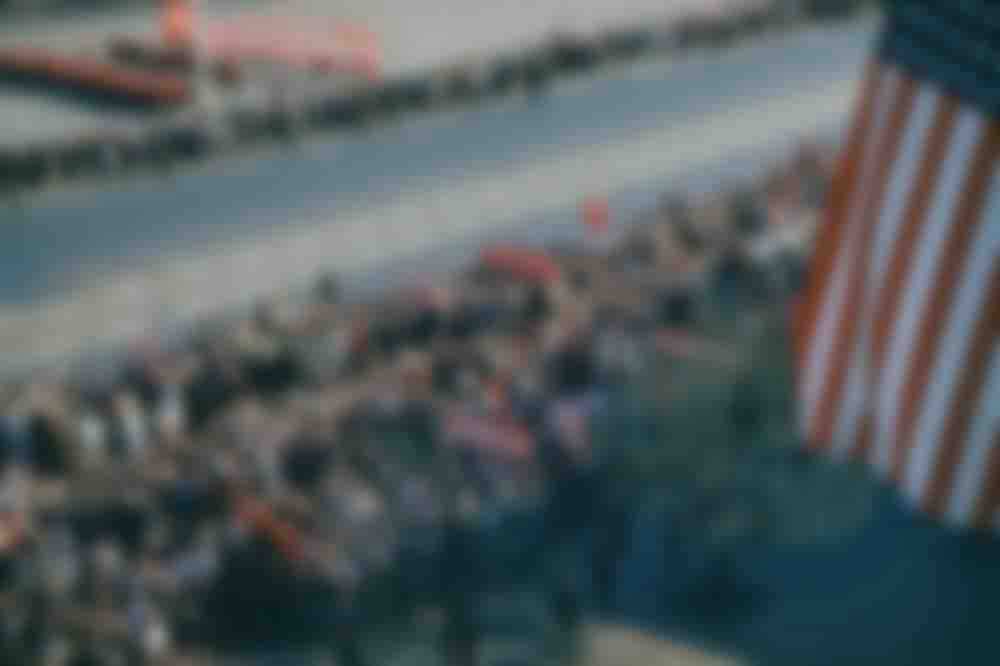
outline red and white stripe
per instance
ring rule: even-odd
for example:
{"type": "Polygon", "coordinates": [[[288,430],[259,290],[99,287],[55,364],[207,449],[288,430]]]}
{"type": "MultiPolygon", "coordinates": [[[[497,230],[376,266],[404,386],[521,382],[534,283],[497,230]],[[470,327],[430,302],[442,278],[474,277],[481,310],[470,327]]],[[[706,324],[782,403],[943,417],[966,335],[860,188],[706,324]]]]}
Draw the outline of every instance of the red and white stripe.
{"type": "Polygon", "coordinates": [[[520,460],[529,459],[534,455],[535,445],[534,439],[527,429],[515,423],[505,423],[498,420],[461,411],[455,411],[446,417],[444,425],[445,436],[448,441],[520,460]]]}
{"type": "Polygon", "coordinates": [[[813,271],[795,323],[801,424],[811,447],[839,457],[865,460],[894,482],[915,505],[953,524],[986,528],[997,526],[1000,512],[1000,284],[1000,122],[896,68],[873,61],[869,68],[815,250],[813,271]]]}

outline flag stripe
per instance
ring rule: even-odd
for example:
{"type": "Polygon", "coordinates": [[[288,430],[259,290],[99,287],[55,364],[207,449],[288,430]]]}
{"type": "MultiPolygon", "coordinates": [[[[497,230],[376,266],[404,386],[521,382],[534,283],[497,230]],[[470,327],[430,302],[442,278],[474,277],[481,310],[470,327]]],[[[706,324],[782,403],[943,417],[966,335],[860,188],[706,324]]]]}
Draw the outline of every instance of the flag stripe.
{"type": "Polygon", "coordinates": [[[891,261],[885,274],[885,285],[881,290],[875,317],[874,366],[878,375],[882,373],[892,325],[895,321],[905,286],[916,255],[917,243],[923,232],[931,199],[953,135],[959,105],[953,97],[939,97],[939,106],[933,126],[930,131],[924,155],[911,198],[904,214],[903,228],[895,246],[891,261]]]}
{"type": "MultiPolygon", "coordinates": [[[[978,275],[969,276],[963,290],[984,295],[985,302],[977,302],[970,309],[973,313],[981,312],[962,362],[955,368],[945,368],[943,372],[955,375],[954,387],[946,385],[946,377],[937,378],[931,386],[931,390],[938,389],[950,398],[943,427],[934,428],[929,424],[921,430],[922,437],[928,441],[928,447],[940,443],[941,449],[936,462],[928,468],[931,477],[925,496],[924,509],[939,516],[943,513],[952,490],[959,462],[965,451],[977,408],[986,389],[990,358],[1000,327],[1000,264],[994,249],[987,260],[992,266],[988,290],[979,289],[983,277],[978,275]]],[[[965,328],[965,322],[958,318],[953,321],[957,328],[965,328]]],[[[929,409],[925,414],[937,416],[938,409],[929,409]]]]}
{"type": "Polygon", "coordinates": [[[815,333],[816,318],[828,276],[832,271],[841,246],[845,242],[846,234],[843,214],[859,180],[859,165],[874,113],[874,107],[882,73],[877,61],[871,60],[867,66],[846,148],[841,158],[830,190],[824,221],[816,243],[817,247],[801,309],[797,317],[797,369],[801,380],[808,352],[807,344],[815,333]]]}
{"type": "MultiPolygon", "coordinates": [[[[979,392],[985,389],[991,351],[997,336],[997,318],[1000,305],[1000,228],[996,223],[1000,214],[1000,180],[994,177],[994,186],[989,189],[989,200],[983,212],[974,223],[975,227],[970,256],[963,266],[958,288],[951,297],[953,304],[952,313],[942,326],[943,336],[935,367],[927,385],[927,393],[916,432],[916,448],[908,477],[914,497],[950,491],[951,482],[957,461],[952,456],[960,454],[968,436],[979,392]]],[[[933,507],[935,513],[942,513],[944,499],[939,497],[933,507]]]]}
{"type": "MultiPolygon", "coordinates": [[[[888,351],[904,294],[910,293],[908,283],[919,249],[918,242],[923,236],[933,195],[938,186],[942,168],[949,151],[957,122],[959,106],[954,97],[938,95],[934,121],[929,133],[912,194],[903,214],[902,228],[892,250],[892,257],[884,274],[884,284],[877,294],[874,318],[870,386],[875,388],[874,407],[884,414],[891,414],[891,400],[884,400],[885,395],[880,389],[883,383],[888,351]]],[[[891,431],[883,424],[874,428],[873,437],[874,464],[881,473],[888,474],[890,466],[892,442],[891,431]]]]}
{"type": "MultiPolygon", "coordinates": [[[[845,257],[849,277],[845,303],[837,324],[833,350],[817,417],[814,436],[821,441],[831,441],[838,411],[847,412],[850,419],[864,406],[863,385],[863,349],[857,342],[862,323],[863,293],[867,285],[871,248],[890,173],[898,154],[904,128],[912,107],[916,90],[915,82],[902,74],[899,78],[884,134],[879,138],[870,175],[867,179],[865,198],[860,203],[860,217],[852,223],[861,225],[859,246],[850,257],[845,257]],[[849,372],[857,377],[853,404],[845,405],[844,396],[845,382],[849,372]]],[[[840,441],[832,441],[835,447],[851,446],[850,437],[845,437],[840,441]]]]}
{"type": "Polygon", "coordinates": [[[1000,428],[1000,401],[995,398],[1000,395],[1000,346],[995,339],[992,354],[986,364],[989,369],[969,437],[969,441],[957,471],[955,486],[950,499],[947,518],[952,524],[970,520],[975,508],[976,498],[980,496],[984,487],[984,482],[993,436],[1000,428]]]}
{"type": "Polygon", "coordinates": [[[897,422],[908,369],[916,343],[919,326],[948,229],[963,186],[967,169],[978,135],[978,116],[959,110],[955,121],[956,127],[943,160],[941,172],[926,203],[927,219],[916,243],[913,265],[901,290],[901,301],[886,339],[885,365],[879,380],[877,401],[879,408],[876,430],[879,444],[890,448],[887,472],[891,477],[896,462],[897,422]]]}
{"type": "Polygon", "coordinates": [[[875,157],[886,128],[899,79],[891,69],[882,74],[885,82],[880,89],[874,105],[875,109],[872,126],[863,141],[858,186],[853,188],[848,206],[842,218],[833,223],[844,225],[846,237],[839,239],[840,247],[831,265],[832,275],[820,295],[820,307],[804,374],[804,425],[811,441],[817,445],[827,444],[826,440],[816,437],[816,413],[819,406],[826,372],[831,367],[830,362],[833,351],[837,324],[840,320],[847,294],[849,261],[860,252],[862,226],[858,221],[860,207],[867,197],[868,185],[871,181],[877,164],[875,157]]]}
{"type": "Polygon", "coordinates": [[[874,433],[874,418],[871,409],[867,405],[862,408],[863,412],[862,417],[857,436],[857,442],[852,451],[852,457],[869,462],[873,447],[874,433]]]}
{"type": "MultiPolygon", "coordinates": [[[[928,171],[924,152],[941,115],[945,113],[941,96],[933,87],[924,85],[919,88],[892,173],[882,210],[877,222],[873,261],[879,273],[868,281],[865,295],[864,336],[859,345],[864,352],[855,362],[848,386],[848,398],[860,402],[860,407],[848,407],[838,427],[837,438],[848,439],[852,437],[853,422],[849,417],[858,410],[863,412],[859,433],[852,455],[870,463],[887,460],[886,447],[874,447],[874,400],[877,396],[868,394],[878,383],[877,350],[882,344],[878,329],[879,306],[886,292],[889,281],[882,279],[882,268],[890,266],[894,250],[904,230],[908,204],[916,195],[928,171]]],[[[944,146],[943,138],[938,142],[942,151],[944,146]]]]}
{"type": "MultiPolygon", "coordinates": [[[[920,85],[890,182],[882,212],[879,220],[875,245],[873,249],[875,265],[882,267],[889,265],[904,222],[909,202],[916,194],[922,167],[925,163],[925,152],[939,116],[943,111],[943,96],[932,86],[920,85]]],[[[869,287],[871,292],[867,297],[873,306],[878,304],[887,281],[882,279],[871,280],[869,287]]]]}
{"type": "Polygon", "coordinates": [[[978,391],[986,377],[985,372],[996,329],[994,313],[1000,303],[992,299],[1000,296],[995,280],[998,261],[997,233],[991,231],[987,217],[977,220],[971,255],[963,268],[960,282],[951,299],[952,307],[948,319],[940,323],[941,344],[925,389],[926,393],[914,434],[915,442],[907,476],[907,492],[914,498],[924,497],[935,473],[944,473],[940,466],[949,466],[954,462],[940,457],[942,448],[962,445],[950,437],[947,430],[950,405],[963,409],[972,407],[976,402],[978,391]],[[971,373],[973,383],[964,394],[960,393],[964,376],[971,373]],[[955,405],[955,400],[968,401],[955,405]]]}
{"type": "Polygon", "coordinates": [[[992,437],[992,442],[984,487],[981,494],[971,521],[972,526],[982,529],[996,528],[997,513],[1000,509],[1000,431],[995,430],[992,437]]]}
{"type": "MultiPolygon", "coordinates": [[[[865,422],[868,411],[869,396],[871,392],[867,382],[868,350],[860,339],[851,349],[853,353],[847,364],[847,379],[845,384],[841,384],[841,393],[835,428],[826,438],[832,445],[832,452],[839,458],[866,458],[868,448],[871,443],[870,434],[867,442],[859,435],[866,426],[865,422]]],[[[856,322],[864,316],[861,305],[856,305],[853,312],[844,317],[856,322]]],[[[867,331],[862,331],[863,338],[868,338],[867,331]]],[[[828,384],[827,389],[835,388],[828,384]]],[[[831,420],[829,427],[834,426],[831,420]]]]}
{"type": "Polygon", "coordinates": [[[932,285],[924,315],[919,321],[918,336],[903,386],[899,411],[899,427],[893,455],[893,479],[902,481],[914,440],[915,430],[923,404],[931,366],[939,351],[942,325],[952,306],[951,296],[955,291],[958,279],[969,255],[976,225],[984,206],[999,143],[995,125],[986,128],[981,116],[975,113],[976,134],[981,136],[972,159],[968,178],[958,202],[954,220],[950,222],[941,257],[926,277],[932,285]]]}

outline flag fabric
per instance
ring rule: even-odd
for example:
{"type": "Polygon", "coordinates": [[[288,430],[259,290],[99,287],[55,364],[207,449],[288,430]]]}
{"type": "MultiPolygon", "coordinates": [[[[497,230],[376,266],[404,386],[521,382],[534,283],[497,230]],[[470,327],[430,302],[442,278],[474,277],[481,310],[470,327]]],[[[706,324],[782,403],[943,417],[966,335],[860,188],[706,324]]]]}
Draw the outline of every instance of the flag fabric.
{"type": "Polygon", "coordinates": [[[274,547],[290,562],[299,562],[305,557],[306,545],[302,535],[291,525],[280,519],[274,511],[264,503],[249,497],[242,497],[237,499],[237,518],[240,524],[248,528],[253,532],[271,542],[274,547]]]}
{"type": "Polygon", "coordinates": [[[194,26],[194,11],[190,0],[164,0],[160,21],[161,36],[165,45],[172,47],[190,45],[193,38],[194,26]]]}
{"type": "Polygon", "coordinates": [[[444,432],[446,440],[455,445],[465,446],[495,455],[500,455],[516,461],[530,460],[535,454],[535,440],[528,429],[517,423],[474,413],[463,409],[458,409],[448,414],[444,421],[444,432]]]}
{"type": "Polygon", "coordinates": [[[839,459],[863,460],[896,486],[911,504],[950,524],[1000,532],[1000,169],[1000,4],[978,0],[898,0],[889,3],[878,52],[869,63],[818,237],[809,280],[795,319],[800,421],[810,447],[839,459]]]}
{"type": "Polygon", "coordinates": [[[582,206],[582,216],[584,223],[591,233],[598,234],[603,234],[607,232],[610,222],[610,207],[607,198],[600,196],[592,196],[585,199],[582,206]]]}
{"type": "Polygon", "coordinates": [[[514,245],[500,244],[484,248],[480,258],[482,266],[490,270],[509,275],[522,280],[544,284],[548,284],[558,281],[561,277],[561,270],[557,262],[546,252],[514,245]]]}

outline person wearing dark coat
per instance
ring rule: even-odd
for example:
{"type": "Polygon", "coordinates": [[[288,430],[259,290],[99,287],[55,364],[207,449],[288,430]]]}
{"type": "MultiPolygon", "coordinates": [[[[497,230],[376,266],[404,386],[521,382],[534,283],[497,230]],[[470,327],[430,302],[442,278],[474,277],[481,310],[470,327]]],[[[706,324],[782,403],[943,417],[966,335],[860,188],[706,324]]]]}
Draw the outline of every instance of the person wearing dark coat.
{"type": "Polygon", "coordinates": [[[72,460],[69,443],[65,442],[62,434],[47,415],[34,415],[31,420],[28,427],[28,437],[31,467],[42,476],[57,477],[62,476],[68,473],[72,465],[72,460]]]}
{"type": "Polygon", "coordinates": [[[543,287],[533,284],[525,300],[521,314],[521,318],[523,323],[529,326],[533,326],[541,323],[548,319],[552,313],[553,307],[543,287]]]}
{"type": "Polygon", "coordinates": [[[185,396],[185,404],[190,406],[190,419],[192,428],[196,430],[200,429],[234,400],[240,394],[240,387],[236,377],[226,369],[222,362],[211,358],[186,387],[185,396]]]}
{"type": "Polygon", "coordinates": [[[306,373],[299,357],[288,346],[281,346],[274,354],[260,357],[252,357],[246,361],[245,368],[246,376],[250,385],[259,393],[264,396],[273,397],[305,381],[306,373]]]}
{"type": "Polygon", "coordinates": [[[563,563],[575,546],[575,538],[591,518],[590,506],[593,498],[589,496],[590,486],[587,474],[577,466],[558,439],[550,433],[540,437],[539,453],[551,490],[544,517],[544,568],[547,572],[544,581],[548,596],[562,628],[567,631],[574,629],[580,618],[580,603],[573,580],[573,571],[563,563]]]}
{"type": "Polygon", "coordinates": [[[479,511],[478,498],[472,490],[464,490],[459,492],[445,523],[441,562],[442,598],[445,611],[444,647],[450,666],[474,666],[479,663],[482,638],[482,628],[479,616],[486,592],[486,577],[484,569],[484,551],[477,525],[479,511]]]}
{"type": "Polygon", "coordinates": [[[595,384],[597,377],[597,370],[589,339],[580,339],[570,343],[564,348],[556,352],[548,359],[546,369],[547,383],[554,393],[566,397],[575,397],[581,395],[595,384]]]}
{"type": "Polygon", "coordinates": [[[692,288],[685,285],[676,285],[662,291],[658,299],[658,320],[661,325],[669,327],[678,327],[689,326],[695,322],[697,315],[697,299],[692,288]]]}
{"type": "Polygon", "coordinates": [[[312,437],[303,437],[289,445],[282,454],[281,465],[284,478],[295,487],[300,490],[308,492],[316,488],[333,463],[334,459],[334,448],[321,439],[312,437]]]}
{"type": "Polygon", "coordinates": [[[288,644],[300,641],[305,623],[299,598],[302,587],[295,584],[291,568],[274,546],[267,539],[252,535],[247,541],[229,546],[224,554],[220,573],[208,595],[208,615],[214,626],[216,636],[226,645],[242,648],[252,641],[260,647],[288,644]]]}

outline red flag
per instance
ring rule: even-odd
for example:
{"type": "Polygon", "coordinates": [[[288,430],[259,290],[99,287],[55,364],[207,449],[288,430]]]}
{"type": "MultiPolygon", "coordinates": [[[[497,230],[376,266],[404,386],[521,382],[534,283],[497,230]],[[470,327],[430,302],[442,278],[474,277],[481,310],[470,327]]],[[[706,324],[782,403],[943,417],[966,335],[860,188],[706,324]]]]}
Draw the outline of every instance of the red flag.
{"type": "Polygon", "coordinates": [[[171,47],[191,45],[194,29],[194,10],[190,0],[164,0],[160,22],[161,36],[165,45],[171,47]]]}
{"type": "MultiPolygon", "coordinates": [[[[994,530],[1000,529],[1000,177],[997,172],[1000,126],[994,109],[966,99],[951,94],[957,84],[917,77],[906,63],[883,58],[870,64],[816,246],[809,283],[797,307],[795,331],[801,423],[810,446],[839,458],[853,458],[871,463],[880,475],[893,481],[912,504],[951,524],[994,530]]],[[[886,48],[910,37],[890,28],[886,48]]]]}
{"type": "Polygon", "coordinates": [[[447,437],[451,442],[477,448],[487,452],[503,455],[515,460],[528,460],[534,455],[535,442],[530,432],[519,424],[457,410],[448,415],[445,420],[444,429],[447,437]]]}
{"type": "Polygon", "coordinates": [[[302,560],[305,553],[305,545],[302,535],[291,525],[283,521],[265,504],[247,497],[242,497],[238,499],[237,510],[237,516],[239,521],[271,542],[274,546],[288,561],[295,562],[302,560]]]}
{"type": "Polygon", "coordinates": [[[606,197],[594,196],[586,199],[583,204],[582,209],[582,215],[584,223],[591,232],[601,234],[606,232],[610,223],[610,208],[606,197]]]}
{"type": "Polygon", "coordinates": [[[481,261],[483,265],[491,270],[505,273],[524,280],[542,283],[550,283],[561,278],[561,271],[559,266],[546,252],[510,245],[496,245],[485,248],[481,254],[481,261]]]}

